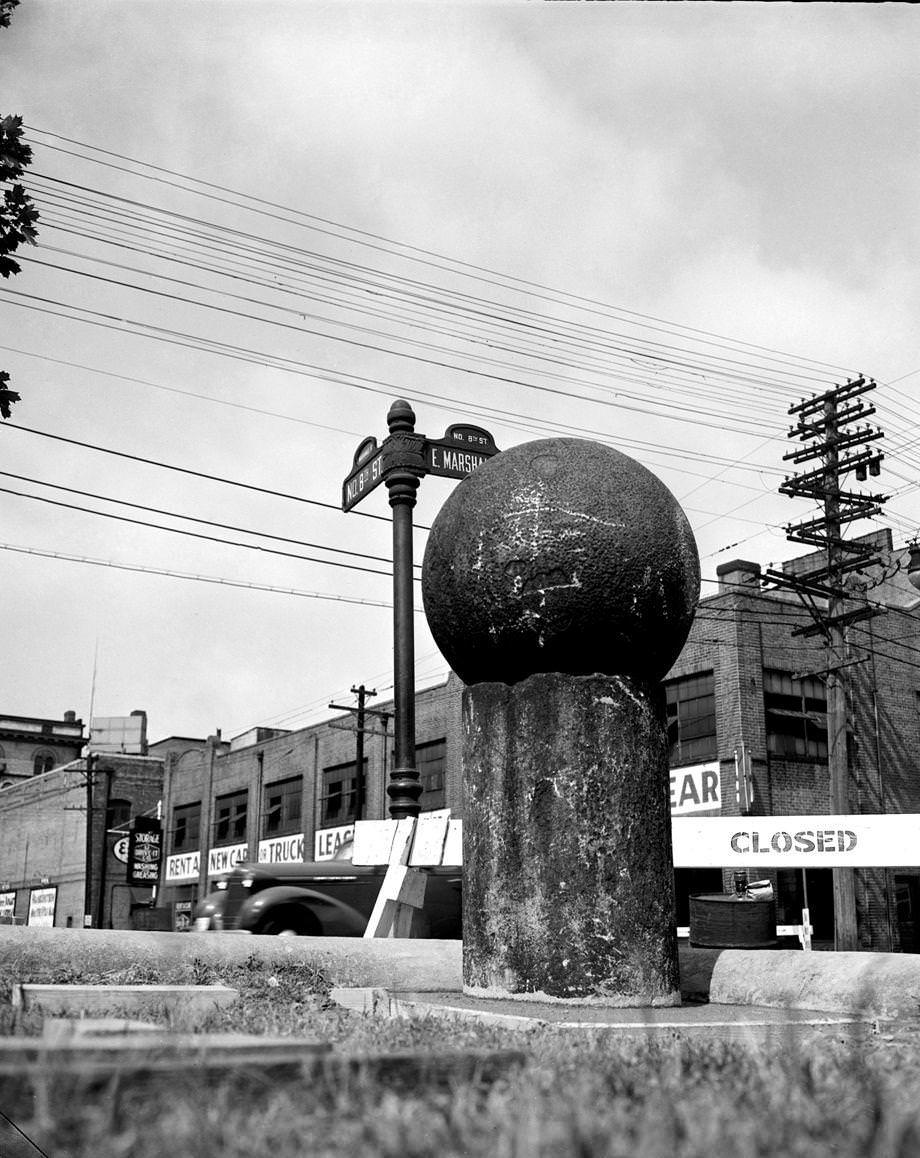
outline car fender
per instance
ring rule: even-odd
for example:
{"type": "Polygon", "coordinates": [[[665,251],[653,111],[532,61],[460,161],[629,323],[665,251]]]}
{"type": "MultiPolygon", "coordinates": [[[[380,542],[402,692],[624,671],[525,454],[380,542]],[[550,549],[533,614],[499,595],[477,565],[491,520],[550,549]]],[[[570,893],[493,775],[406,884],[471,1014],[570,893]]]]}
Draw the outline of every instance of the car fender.
{"type": "Polygon", "coordinates": [[[317,891],[289,885],[262,889],[246,900],[240,910],[238,927],[242,929],[252,929],[258,926],[272,909],[285,905],[295,904],[310,911],[319,923],[323,935],[352,936],[362,936],[367,926],[367,917],[354,908],[317,891]]]}

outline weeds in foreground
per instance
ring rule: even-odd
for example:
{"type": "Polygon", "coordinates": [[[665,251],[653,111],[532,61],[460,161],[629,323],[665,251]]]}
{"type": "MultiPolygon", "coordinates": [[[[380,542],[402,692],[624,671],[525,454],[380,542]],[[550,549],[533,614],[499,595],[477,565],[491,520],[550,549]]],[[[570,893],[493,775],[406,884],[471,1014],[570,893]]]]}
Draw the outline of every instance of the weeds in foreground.
{"type": "MultiPolygon", "coordinates": [[[[129,1082],[58,1089],[53,1122],[26,1122],[42,1149],[58,1158],[156,1158],[164,1153],[195,1153],[198,1158],[292,1158],[296,1156],[382,1158],[706,1158],[722,1154],[740,1158],[912,1158],[920,1152],[919,1103],[920,1043],[907,1037],[893,1046],[875,1038],[858,1044],[824,1035],[794,1047],[789,1041],[760,1049],[737,1043],[585,1037],[546,1030],[526,1034],[468,1028],[462,1034],[465,1045],[515,1045],[526,1052],[527,1064],[487,1087],[472,1080],[404,1089],[359,1071],[330,1080],[294,1078],[269,1080],[264,1074],[230,1075],[217,1082],[159,1081],[144,1088],[129,1082]],[[878,1066],[883,1055],[897,1064],[878,1066]]],[[[413,1024],[412,1035],[417,1048],[444,1049],[445,1023],[413,1024]]]]}
{"type": "MultiPolygon", "coordinates": [[[[388,1021],[354,1015],[330,1004],[322,973],[303,965],[266,965],[252,957],[240,966],[218,969],[197,960],[151,976],[143,965],[95,977],[82,972],[75,980],[102,984],[223,982],[240,989],[240,1001],[212,1015],[204,1030],[293,1035],[328,1041],[347,1057],[407,1050],[430,1055],[458,1050],[519,1049],[527,1061],[489,1085],[465,1078],[443,1085],[386,1079],[365,1068],[321,1077],[254,1069],[222,1075],[167,1075],[142,1083],[126,1074],[103,1079],[45,1074],[35,1078],[0,1078],[0,1106],[53,1158],[146,1158],[193,1153],[199,1158],[298,1158],[302,1155],[328,1158],[676,1158],[920,1158],[920,1029],[912,1025],[851,1038],[802,1030],[762,1045],[675,1035],[653,1039],[544,1029],[516,1031],[437,1021],[388,1021]]],[[[40,1032],[40,1018],[16,1027],[19,1034],[40,1032]]],[[[29,979],[64,982],[67,969],[29,979]]]]}

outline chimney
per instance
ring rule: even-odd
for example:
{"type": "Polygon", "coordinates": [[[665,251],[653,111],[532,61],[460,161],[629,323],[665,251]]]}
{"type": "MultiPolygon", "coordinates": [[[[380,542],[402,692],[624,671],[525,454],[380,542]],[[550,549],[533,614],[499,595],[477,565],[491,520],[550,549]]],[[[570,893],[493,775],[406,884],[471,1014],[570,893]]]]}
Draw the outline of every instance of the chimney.
{"type": "Polygon", "coordinates": [[[720,565],[716,569],[718,581],[718,594],[741,593],[741,589],[745,587],[756,587],[761,574],[761,568],[759,564],[751,561],[736,559],[720,565]]]}

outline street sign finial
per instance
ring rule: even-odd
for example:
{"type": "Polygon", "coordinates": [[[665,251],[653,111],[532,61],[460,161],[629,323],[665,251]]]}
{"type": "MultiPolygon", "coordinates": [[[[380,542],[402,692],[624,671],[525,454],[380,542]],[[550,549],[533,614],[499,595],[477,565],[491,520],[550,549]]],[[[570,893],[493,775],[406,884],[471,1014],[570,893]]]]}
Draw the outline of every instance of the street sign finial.
{"type": "Polygon", "coordinates": [[[410,404],[405,399],[397,399],[390,407],[387,417],[388,427],[391,434],[398,433],[410,433],[414,432],[416,416],[410,404]]]}

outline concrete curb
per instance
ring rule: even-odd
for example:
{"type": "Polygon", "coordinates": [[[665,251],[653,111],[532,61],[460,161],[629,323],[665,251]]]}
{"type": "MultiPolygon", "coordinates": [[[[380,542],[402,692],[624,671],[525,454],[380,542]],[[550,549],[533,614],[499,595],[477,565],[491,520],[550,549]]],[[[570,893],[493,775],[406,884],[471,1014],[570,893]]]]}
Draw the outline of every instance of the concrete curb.
{"type": "Polygon", "coordinates": [[[850,1013],[886,1019],[917,1019],[920,1015],[920,955],[879,953],[723,950],[714,962],[709,987],[710,1003],[850,1013]]]}
{"type": "Polygon", "coordinates": [[[231,1004],[239,998],[239,990],[221,985],[84,985],[76,984],[56,985],[24,983],[13,987],[12,1002],[14,1008],[35,1009],[54,1016],[74,1015],[80,1017],[118,1010],[138,1016],[148,1016],[164,1012],[171,1017],[181,1016],[186,1024],[197,1026],[205,1022],[214,1010],[231,1004]]]}
{"type": "Polygon", "coordinates": [[[116,930],[71,930],[0,926],[0,967],[25,980],[65,968],[73,975],[99,974],[132,967],[167,969],[198,962],[215,967],[240,966],[253,956],[267,966],[285,964],[319,969],[332,985],[426,991],[460,990],[462,981],[461,942],[422,939],[296,938],[208,933],[141,932],[116,930]]]}
{"type": "MultiPolygon", "coordinates": [[[[462,992],[462,942],[419,939],[287,938],[222,934],[42,929],[0,926],[0,967],[25,981],[66,967],[72,975],[102,973],[134,966],[165,969],[197,961],[216,967],[242,965],[252,956],[266,965],[292,964],[321,970],[329,985],[342,989],[381,989],[393,992],[462,992]]],[[[680,947],[681,988],[684,998],[722,1004],[850,1013],[872,1018],[920,1018],[920,955],[868,953],[803,952],[799,950],[711,950],[680,947]]]]}

